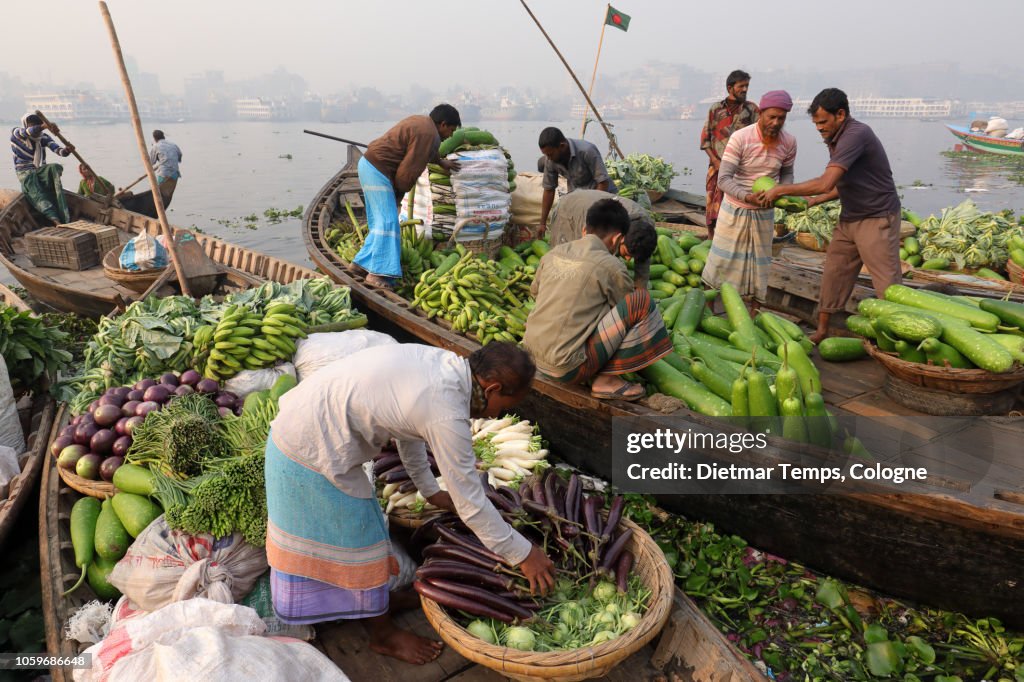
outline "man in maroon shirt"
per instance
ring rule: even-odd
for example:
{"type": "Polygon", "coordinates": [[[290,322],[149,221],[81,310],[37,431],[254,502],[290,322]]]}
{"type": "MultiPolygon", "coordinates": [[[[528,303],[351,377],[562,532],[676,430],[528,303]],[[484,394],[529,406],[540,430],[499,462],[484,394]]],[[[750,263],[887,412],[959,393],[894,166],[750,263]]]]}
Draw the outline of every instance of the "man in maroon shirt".
{"type": "Polygon", "coordinates": [[[901,206],[888,159],[881,143],[870,127],[852,118],[846,93],[834,87],[819,92],[807,110],[829,148],[830,160],[822,176],[799,184],[778,185],[760,195],[761,205],[770,206],[780,195],[809,196],[808,202],[811,206],[839,198],[842,205],[840,217],[827,250],[820,295],[818,328],[810,339],[817,343],[828,335],[828,323],[832,313],[843,310],[852,292],[862,265],[866,265],[871,275],[876,294],[881,299],[887,287],[902,282],[899,258],[901,206]]]}

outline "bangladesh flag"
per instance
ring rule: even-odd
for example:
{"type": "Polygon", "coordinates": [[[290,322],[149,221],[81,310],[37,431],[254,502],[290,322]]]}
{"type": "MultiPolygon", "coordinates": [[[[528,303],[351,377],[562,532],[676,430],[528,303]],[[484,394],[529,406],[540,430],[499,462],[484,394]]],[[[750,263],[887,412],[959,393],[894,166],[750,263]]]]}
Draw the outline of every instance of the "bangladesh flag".
{"type": "Polygon", "coordinates": [[[623,13],[610,5],[608,7],[605,23],[620,29],[624,31],[628,30],[630,20],[630,16],[623,13]]]}

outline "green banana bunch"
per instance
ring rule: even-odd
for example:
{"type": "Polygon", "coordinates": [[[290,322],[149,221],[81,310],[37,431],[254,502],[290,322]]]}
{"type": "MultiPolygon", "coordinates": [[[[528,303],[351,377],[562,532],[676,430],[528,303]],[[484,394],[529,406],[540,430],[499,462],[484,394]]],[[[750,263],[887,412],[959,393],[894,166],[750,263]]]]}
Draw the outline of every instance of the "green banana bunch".
{"type": "Polygon", "coordinates": [[[254,339],[254,347],[251,360],[254,369],[272,365],[278,361],[290,359],[296,351],[295,339],[306,337],[307,324],[293,303],[275,303],[267,307],[260,323],[261,337],[254,339]]]}
{"type": "MultiPolygon", "coordinates": [[[[204,347],[206,353],[203,373],[205,377],[221,381],[230,378],[243,369],[256,369],[249,360],[263,318],[242,305],[231,305],[226,309],[212,332],[212,339],[209,332],[201,326],[196,332],[197,338],[202,334],[200,341],[208,340],[204,347]]],[[[193,340],[194,345],[197,350],[201,347],[193,340]]]]}

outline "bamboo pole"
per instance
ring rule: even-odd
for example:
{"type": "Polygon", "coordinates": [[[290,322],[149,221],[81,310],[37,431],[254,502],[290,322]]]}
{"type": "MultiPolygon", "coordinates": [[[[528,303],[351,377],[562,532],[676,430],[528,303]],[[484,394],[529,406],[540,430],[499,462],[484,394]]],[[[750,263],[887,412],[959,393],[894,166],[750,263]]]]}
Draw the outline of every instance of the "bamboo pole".
{"type": "Polygon", "coordinates": [[[131,183],[115,193],[114,198],[118,198],[122,195],[128,191],[137,184],[143,180],[144,180],[148,177],[144,174],[131,183]]]}
{"type": "Polygon", "coordinates": [[[112,47],[126,95],[140,153],[147,176],[149,180],[159,221],[167,243],[167,247],[183,294],[191,297],[191,292],[178,255],[174,234],[169,224],[155,173],[150,162],[134,92],[129,78],[115,28],[106,3],[101,0],[99,4],[100,10],[107,27],[112,47]]]}
{"type": "Polygon", "coordinates": [[[609,140],[610,145],[620,157],[624,156],[609,128],[603,119],[576,75],[539,21],[528,6],[525,0],[519,0],[524,8],[536,24],[563,64],[579,89],[584,96],[588,104],[603,128],[609,140]]]}
{"type": "MultiPolygon", "coordinates": [[[[598,48],[591,80],[588,90],[588,97],[592,96],[593,88],[595,83],[599,60],[603,44],[603,40],[605,33],[605,29],[607,25],[608,13],[612,7],[608,4],[602,21],[598,48]]],[[[588,122],[588,116],[586,110],[583,115],[583,119],[581,129],[581,138],[585,138],[585,135],[588,122]]]]}
{"type": "Polygon", "coordinates": [[[91,169],[92,167],[84,159],[77,150],[77,149],[59,130],[55,131],[48,127],[52,125],[52,124],[40,110],[36,110],[35,113],[55,136],[67,147],[72,147],[72,155],[82,164],[91,169]]]}

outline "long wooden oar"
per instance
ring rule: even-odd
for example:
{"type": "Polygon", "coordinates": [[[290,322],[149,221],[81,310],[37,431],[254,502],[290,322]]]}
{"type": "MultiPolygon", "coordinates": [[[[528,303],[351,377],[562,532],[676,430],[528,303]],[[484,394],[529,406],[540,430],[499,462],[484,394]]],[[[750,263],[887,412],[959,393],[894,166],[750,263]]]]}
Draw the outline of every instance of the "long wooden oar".
{"type": "Polygon", "coordinates": [[[69,142],[67,138],[57,129],[49,128],[53,125],[40,110],[36,110],[35,113],[54,135],[67,147],[71,147],[72,151],[71,152],[80,163],[91,169],[91,165],[83,158],[73,144],[69,142]]]}
{"type": "Polygon", "coordinates": [[[175,236],[169,224],[156,176],[149,158],[136,101],[124,60],[115,28],[106,3],[101,0],[99,6],[108,30],[114,55],[118,66],[128,102],[141,158],[149,180],[155,206],[168,249],[182,293],[191,298],[192,293],[179,257],[175,236]]]}
{"type": "Polygon", "coordinates": [[[323,133],[310,130],[304,129],[304,133],[353,145],[359,147],[368,148],[367,144],[362,143],[343,138],[330,135],[323,133]]]}
{"type": "Polygon", "coordinates": [[[115,193],[114,196],[115,199],[119,198],[133,187],[143,180],[144,180],[148,177],[144,174],[128,185],[115,193]]]}

